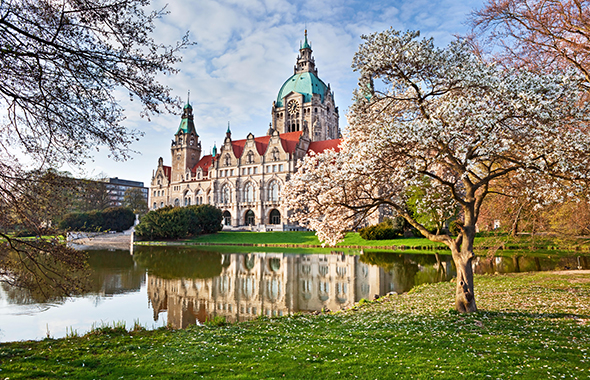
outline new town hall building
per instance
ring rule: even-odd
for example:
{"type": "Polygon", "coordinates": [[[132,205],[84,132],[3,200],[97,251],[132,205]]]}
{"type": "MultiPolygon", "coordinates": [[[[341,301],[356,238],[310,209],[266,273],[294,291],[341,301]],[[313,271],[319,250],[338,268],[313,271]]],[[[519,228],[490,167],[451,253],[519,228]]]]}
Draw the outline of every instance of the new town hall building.
{"type": "Polygon", "coordinates": [[[272,121],[266,136],[255,137],[251,132],[245,139],[233,140],[229,126],[222,146],[213,148],[212,154],[202,156],[201,145],[195,126],[191,104],[184,105],[182,119],[171,146],[172,165],[168,166],[159,158],[158,167],[153,174],[149,194],[149,203],[151,210],[166,206],[180,206],[210,204],[223,209],[223,224],[229,227],[251,226],[259,230],[288,230],[298,228],[287,224],[288,211],[283,201],[281,191],[295,169],[298,162],[310,151],[318,153],[328,149],[337,149],[340,142],[339,117],[332,90],[319,78],[306,33],[304,41],[300,48],[293,74],[282,86],[272,106],[272,121]]]}

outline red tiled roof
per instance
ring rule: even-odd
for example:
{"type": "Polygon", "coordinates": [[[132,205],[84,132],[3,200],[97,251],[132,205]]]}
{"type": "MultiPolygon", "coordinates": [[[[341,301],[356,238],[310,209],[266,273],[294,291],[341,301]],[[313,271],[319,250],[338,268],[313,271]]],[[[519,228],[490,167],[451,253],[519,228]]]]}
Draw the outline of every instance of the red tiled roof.
{"type": "MultiPolygon", "coordinates": [[[[281,143],[284,149],[288,153],[293,153],[298,142],[303,132],[299,131],[297,132],[293,132],[280,134],[281,143]]],[[[255,142],[258,153],[261,155],[265,154],[271,137],[272,136],[265,136],[255,137],[255,142]]],[[[239,158],[243,153],[244,147],[247,139],[238,140],[232,141],[232,146],[235,156],[239,158]]]]}
{"type": "Polygon", "coordinates": [[[296,132],[292,132],[280,134],[281,142],[282,145],[284,150],[288,153],[293,153],[303,133],[302,131],[298,131],[296,132]]]}
{"type": "Polygon", "coordinates": [[[327,140],[321,141],[311,142],[308,150],[311,151],[315,152],[317,154],[329,149],[332,149],[336,151],[336,152],[340,151],[340,147],[341,139],[333,139],[331,140],[327,140]]]}
{"type": "Polygon", "coordinates": [[[171,179],[171,166],[167,166],[163,165],[163,167],[164,173],[168,180],[169,182],[171,179]]]}
{"type": "Polygon", "coordinates": [[[205,176],[208,174],[208,170],[211,165],[213,160],[213,156],[211,155],[204,155],[199,161],[191,170],[192,173],[195,174],[198,168],[202,168],[203,172],[203,176],[205,176]]]}

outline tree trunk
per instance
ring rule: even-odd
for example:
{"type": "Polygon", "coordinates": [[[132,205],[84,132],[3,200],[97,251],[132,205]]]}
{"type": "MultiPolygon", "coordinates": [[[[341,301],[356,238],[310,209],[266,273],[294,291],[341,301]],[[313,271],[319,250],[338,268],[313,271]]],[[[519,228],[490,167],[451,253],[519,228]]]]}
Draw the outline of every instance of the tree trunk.
{"type": "Polygon", "coordinates": [[[518,231],[518,227],[519,221],[523,206],[523,204],[521,204],[514,219],[511,231],[511,236],[513,237],[517,237],[518,231]]]}
{"type": "Polygon", "coordinates": [[[467,313],[476,312],[477,308],[474,295],[474,278],[473,274],[472,261],[474,257],[473,249],[473,245],[475,234],[475,230],[474,226],[464,226],[462,243],[456,243],[451,246],[452,255],[457,271],[457,281],[455,302],[456,310],[461,313],[467,313]]]}

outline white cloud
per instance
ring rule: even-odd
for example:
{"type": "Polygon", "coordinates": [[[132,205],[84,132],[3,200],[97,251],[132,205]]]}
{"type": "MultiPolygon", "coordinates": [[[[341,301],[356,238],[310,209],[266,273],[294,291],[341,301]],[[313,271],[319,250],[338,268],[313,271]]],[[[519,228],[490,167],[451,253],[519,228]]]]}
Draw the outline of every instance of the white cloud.
{"type": "MultiPolygon", "coordinates": [[[[249,131],[259,136],[266,132],[270,118],[270,109],[283,82],[292,74],[304,28],[307,27],[320,77],[333,88],[340,111],[341,128],[345,126],[345,113],[350,104],[357,77],[350,67],[353,55],[361,42],[360,35],[384,30],[393,27],[400,30],[413,29],[421,30],[423,35],[435,37],[435,44],[443,46],[453,39],[453,34],[461,34],[467,30],[464,24],[471,9],[480,6],[480,0],[465,2],[446,0],[433,1],[419,0],[409,1],[315,0],[286,1],[282,0],[199,0],[191,2],[170,2],[166,9],[171,13],[158,21],[154,38],[161,43],[174,44],[188,29],[192,41],[198,43],[182,51],[183,61],[179,64],[180,74],[169,77],[162,76],[160,80],[172,88],[175,96],[185,99],[189,89],[195,116],[195,123],[203,145],[203,154],[208,153],[215,140],[218,146],[223,140],[228,120],[231,121],[233,137],[237,139],[244,138],[249,131]]],[[[139,109],[137,102],[128,103],[123,93],[122,103],[128,111],[127,125],[145,131],[146,136],[131,147],[144,154],[124,163],[115,163],[106,159],[106,154],[101,152],[87,171],[104,171],[110,175],[147,182],[159,156],[170,162],[169,142],[176,130],[180,120],[178,115],[162,115],[153,118],[151,123],[138,117],[139,109]]],[[[165,6],[165,0],[156,0],[153,8],[165,6]]]]}

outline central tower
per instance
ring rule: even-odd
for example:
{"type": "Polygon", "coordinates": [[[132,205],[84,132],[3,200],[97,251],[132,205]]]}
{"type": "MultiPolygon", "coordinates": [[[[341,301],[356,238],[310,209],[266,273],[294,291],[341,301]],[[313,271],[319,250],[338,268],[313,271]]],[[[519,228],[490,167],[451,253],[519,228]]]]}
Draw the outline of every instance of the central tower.
{"type": "Polygon", "coordinates": [[[194,123],[194,119],[192,106],[188,102],[184,107],[181,122],[172,142],[171,146],[172,164],[171,182],[182,182],[190,179],[191,170],[199,161],[201,157],[201,144],[194,123]]]}
{"type": "Polygon", "coordinates": [[[283,133],[302,131],[313,141],[319,141],[340,138],[338,109],[335,105],[334,96],[329,84],[327,85],[319,78],[311,46],[308,41],[306,29],[303,43],[301,43],[293,74],[282,86],[272,108],[272,122],[269,134],[274,130],[283,133]]]}

